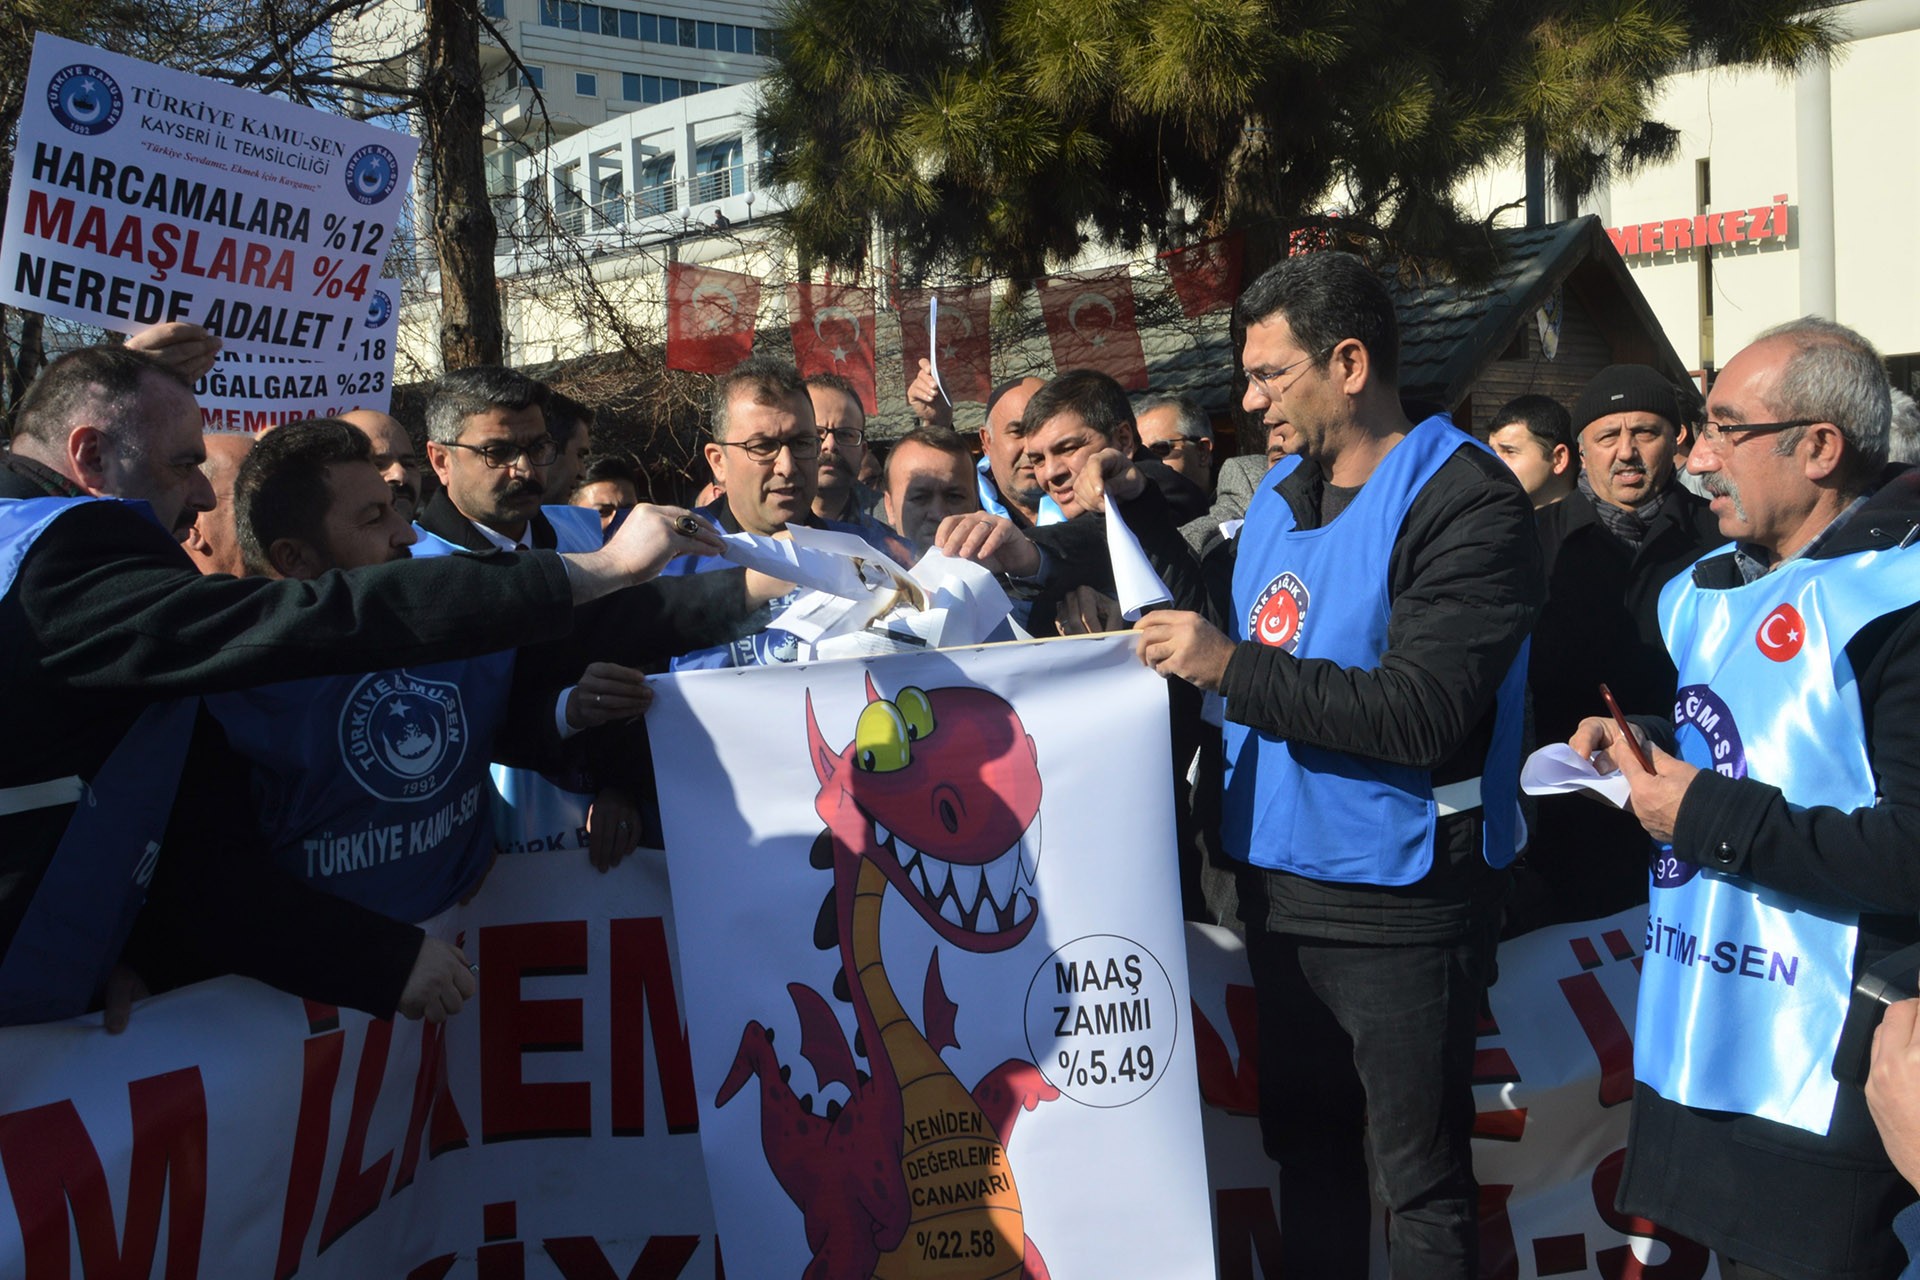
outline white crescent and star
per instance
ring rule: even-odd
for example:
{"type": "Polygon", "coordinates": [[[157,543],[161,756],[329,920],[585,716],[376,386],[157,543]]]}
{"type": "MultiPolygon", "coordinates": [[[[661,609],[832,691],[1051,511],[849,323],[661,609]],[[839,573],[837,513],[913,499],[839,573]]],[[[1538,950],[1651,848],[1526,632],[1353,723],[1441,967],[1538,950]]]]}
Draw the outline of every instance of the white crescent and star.
{"type": "Polygon", "coordinates": [[[689,299],[689,307],[697,311],[706,303],[708,310],[699,326],[707,332],[715,332],[728,327],[738,314],[740,302],[738,296],[727,286],[712,282],[705,282],[695,287],[689,299]]]}
{"type": "Polygon", "coordinates": [[[1066,314],[1067,323],[1074,332],[1096,347],[1104,345],[1108,335],[1100,332],[1086,333],[1081,328],[1079,318],[1081,311],[1090,304],[1105,309],[1110,327],[1118,324],[1117,308],[1113,301],[1102,293],[1086,292],[1076,296],[1068,306],[1066,314]]]}

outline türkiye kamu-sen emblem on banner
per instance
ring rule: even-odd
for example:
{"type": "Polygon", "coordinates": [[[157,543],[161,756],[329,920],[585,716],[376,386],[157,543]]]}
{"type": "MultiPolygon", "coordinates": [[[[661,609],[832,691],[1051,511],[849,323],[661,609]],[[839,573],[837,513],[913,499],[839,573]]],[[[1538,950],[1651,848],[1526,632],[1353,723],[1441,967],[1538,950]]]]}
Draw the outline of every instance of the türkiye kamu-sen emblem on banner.
{"type": "Polygon", "coordinates": [[[1303,582],[1290,570],[1277,575],[1259,594],[1248,614],[1248,634],[1260,643],[1281,648],[1291,654],[1297,650],[1310,602],[1310,594],[1303,582]]]}

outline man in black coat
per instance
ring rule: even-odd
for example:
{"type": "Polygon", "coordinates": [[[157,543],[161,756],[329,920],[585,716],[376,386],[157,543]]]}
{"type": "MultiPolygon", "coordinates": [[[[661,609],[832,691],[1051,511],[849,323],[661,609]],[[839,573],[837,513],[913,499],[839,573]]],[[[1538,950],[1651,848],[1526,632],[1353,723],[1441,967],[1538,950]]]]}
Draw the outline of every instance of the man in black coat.
{"type": "MultiPolygon", "coordinates": [[[[1528,675],[1536,743],[1565,741],[1580,720],[1604,710],[1598,687],[1604,681],[1623,705],[1646,708],[1671,704],[1676,672],[1659,634],[1655,607],[1664,584],[1723,539],[1708,505],[1676,483],[1674,462],[1681,414],[1675,387],[1651,367],[1615,364],[1597,374],[1574,405],[1572,416],[1582,463],[1577,491],[1535,512],[1548,586],[1548,599],[1535,629],[1528,675]]],[[[1509,933],[1553,922],[1594,919],[1646,900],[1649,843],[1631,815],[1597,809],[1576,796],[1542,797],[1509,914],[1509,933]]]]}

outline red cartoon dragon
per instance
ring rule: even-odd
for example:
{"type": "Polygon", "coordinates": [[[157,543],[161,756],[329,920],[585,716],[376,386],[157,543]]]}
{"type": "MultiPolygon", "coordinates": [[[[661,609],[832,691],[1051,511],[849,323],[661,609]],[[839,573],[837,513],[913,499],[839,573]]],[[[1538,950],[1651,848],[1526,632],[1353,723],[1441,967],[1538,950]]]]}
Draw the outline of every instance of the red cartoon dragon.
{"type": "Polygon", "coordinates": [[[1010,1058],[967,1090],[944,1065],[940,1052],[955,1046],[955,1006],[941,984],[938,947],[928,963],[923,990],[923,1029],[915,1026],[895,995],[880,952],[880,914],[890,888],[950,946],[981,954],[1018,946],[1034,926],[1041,786],[1034,743],[1010,704],[977,687],[902,688],[893,699],[881,698],[871,678],[853,742],[837,753],[824,740],[807,699],[809,746],[821,787],[815,806],[828,829],[815,844],[814,865],[833,870],[833,885],[816,928],[816,942],[840,952],[834,994],[853,1005],[858,1029],[850,1050],[838,1018],[821,994],[798,982],[787,987],[801,1025],[801,1049],[822,1087],[837,1082],[850,1089],[848,1103],[814,1114],[811,1095],[796,1097],[765,1026],[750,1020],[715,1104],[724,1107],[752,1075],[759,1078],[762,1145],[775,1178],[801,1211],[812,1257],[803,1279],[1048,1280],[1048,1269],[1028,1236],[1006,1148],[1019,1113],[1059,1096],[1030,1062],[1010,1058]]]}

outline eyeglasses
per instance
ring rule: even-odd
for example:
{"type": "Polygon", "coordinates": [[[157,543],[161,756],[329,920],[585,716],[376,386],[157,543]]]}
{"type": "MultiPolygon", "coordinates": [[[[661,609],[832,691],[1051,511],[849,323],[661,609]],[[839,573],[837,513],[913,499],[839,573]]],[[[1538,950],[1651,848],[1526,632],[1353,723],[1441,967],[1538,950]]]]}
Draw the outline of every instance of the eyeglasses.
{"type": "Polygon", "coordinates": [[[470,445],[457,442],[447,442],[445,447],[462,449],[478,454],[488,469],[505,469],[523,456],[531,467],[540,468],[551,464],[558,457],[560,446],[549,436],[543,436],[537,440],[522,444],[507,442],[496,442],[481,446],[470,445]]]}
{"type": "Polygon", "coordinates": [[[864,428],[840,428],[824,429],[819,432],[820,443],[824,446],[830,441],[837,446],[849,446],[863,443],[865,439],[864,428]]]}
{"type": "Polygon", "coordinates": [[[1184,444],[1189,443],[1197,444],[1209,438],[1182,434],[1171,438],[1145,442],[1144,447],[1156,457],[1163,459],[1169,457],[1184,444]]]}
{"type": "Polygon", "coordinates": [[[1742,438],[1748,435],[1771,433],[1814,425],[1825,420],[1821,419],[1798,419],[1767,423],[1743,423],[1723,424],[1708,420],[1703,422],[1699,434],[1701,441],[1716,445],[1738,443],[1728,439],[1728,433],[1735,432],[1742,433],[1742,438]]]}
{"type": "Polygon", "coordinates": [[[773,462],[783,449],[787,450],[796,461],[812,460],[818,457],[821,441],[816,435],[782,439],[773,439],[758,437],[743,442],[719,441],[722,447],[739,449],[754,463],[765,464],[773,462]]]}
{"type": "Polygon", "coordinates": [[[1291,381],[1277,393],[1272,386],[1272,382],[1294,370],[1326,359],[1340,343],[1336,343],[1317,353],[1311,354],[1280,368],[1268,371],[1262,371],[1250,368],[1243,370],[1250,384],[1257,385],[1271,400],[1291,387],[1291,381]]]}

